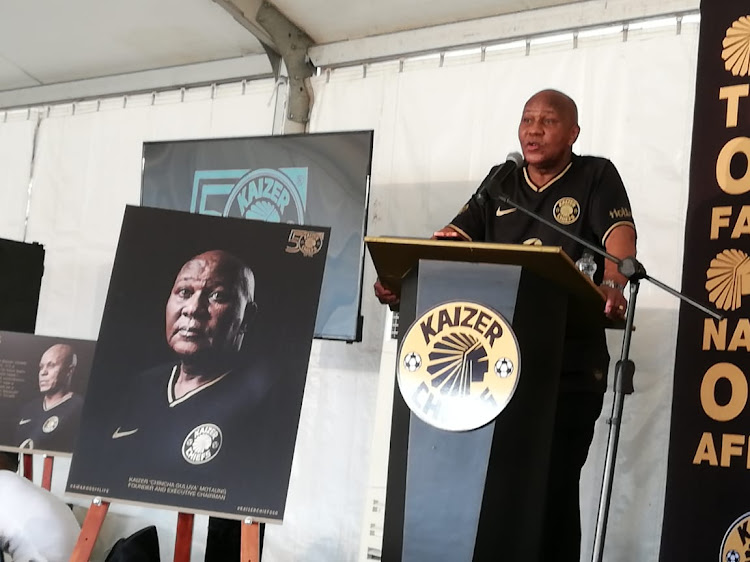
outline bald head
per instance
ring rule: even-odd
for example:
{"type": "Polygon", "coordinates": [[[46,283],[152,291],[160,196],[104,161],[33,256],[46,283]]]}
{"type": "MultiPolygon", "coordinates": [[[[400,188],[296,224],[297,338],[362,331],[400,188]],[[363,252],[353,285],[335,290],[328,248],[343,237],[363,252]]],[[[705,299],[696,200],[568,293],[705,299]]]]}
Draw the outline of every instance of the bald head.
{"type": "Polygon", "coordinates": [[[532,181],[538,186],[544,185],[565,169],[572,159],[572,147],[578,137],[579,131],[577,106],[570,97],[556,90],[548,89],[535,93],[525,104],[518,132],[519,139],[529,175],[532,181]]]}
{"type": "Polygon", "coordinates": [[[248,267],[238,258],[232,254],[223,250],[210,250],[202,253],[192,258],[185,264],[179,274],[181,274],[188,268],[196,264],[205,269],[213,268],[213,270],[228,279],[235,279],[239,289],[248,301],[254,301],[255,278],[252,270],[248,267]]]}
{"type": "Polygon", "coordinates": [[[213,250],[197,255],[184,264],[176,278],[166,306],[166,337],[169,344],[184,363],[219,364],[231,353],[239,350],[254,306],[255,279],[252,270],[235,256],[223,250],[213,250]]]}
{"type": "Polygon", "coordinates": [[[74,371],[77,364],[77,357],[72,347],[67,344],[55,344],[46,350],[41,357],[39,367],[39,384],[40,392],[50,395],[58,393],[67,393],[70,388],[74,371]]]}
{"type": "Polygon", "coordinates": [[[578,111],[577,106],[574,100],[565,94],[557,90],[551,89],[546,89],[538,92],[529,98],[525,105],[528,106],[534,102],[539,102],[544,103],[557,110],[560,116],[569,124],[573,126],[578,126],[578,111]]]}

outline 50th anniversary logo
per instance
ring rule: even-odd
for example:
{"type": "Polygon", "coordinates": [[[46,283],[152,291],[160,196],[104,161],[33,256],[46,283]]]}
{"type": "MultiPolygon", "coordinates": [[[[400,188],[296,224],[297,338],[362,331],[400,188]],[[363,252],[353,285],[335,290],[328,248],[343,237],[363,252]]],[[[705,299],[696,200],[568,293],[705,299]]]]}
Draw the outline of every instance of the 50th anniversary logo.
{"type": "Polygon", "coordinates": [[[229,217],[236,217],[281,223],[304,224],[307,204],[308,168],[304,167],[296,168],[289,167],[276,169],[271,168],[227,170],[197,170],[194,175],[190,211],[199,214],[229,217]]]}

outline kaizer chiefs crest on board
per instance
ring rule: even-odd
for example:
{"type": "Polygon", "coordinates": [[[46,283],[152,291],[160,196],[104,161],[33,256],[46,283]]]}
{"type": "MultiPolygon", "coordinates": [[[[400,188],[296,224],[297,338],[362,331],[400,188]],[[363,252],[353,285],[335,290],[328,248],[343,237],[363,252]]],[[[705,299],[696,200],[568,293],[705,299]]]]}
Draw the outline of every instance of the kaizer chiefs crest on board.
{"type": "Polygon", "coordinates": [[[497,312],[478,303],[455,301],[435,306],[417,318],[404,336],[399,353],[397,373],[399,387],[406,404],[421,419],[436,428],[453,431],[471,430],[489,423],[507,406],[517,386],[520,370],[520,352],[516,338],[508,322],[497,312]]]}

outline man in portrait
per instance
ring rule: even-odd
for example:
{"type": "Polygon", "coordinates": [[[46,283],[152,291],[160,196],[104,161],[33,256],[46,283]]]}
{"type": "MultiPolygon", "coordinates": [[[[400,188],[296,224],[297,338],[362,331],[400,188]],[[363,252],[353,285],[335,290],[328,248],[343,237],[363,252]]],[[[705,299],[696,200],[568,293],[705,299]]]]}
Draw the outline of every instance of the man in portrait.
{"type": "Polygon", "coordinates": [[[72,451],[80,420],[83,398],[71,389],[73,379],[78,363],[78,359],[72,345],[58,343],[48,348],[41,356],[38,375],[39,395],[21,408],[16,425],[16,441],[19,447],[44,450],[68,452],[72,451]]]}
{"type": "MultiPolygon", "coordinates": [[[[165,309],[165,340],[173,353],[174,361],[148,370],[137,377],[130,397],[112,429],[111,440],[117,458],[122,458],[127,466],[127,478],[142,490],[153,491],[152,485],[142,486],[145,480],[159,479],[179,482],[196,488],[187,487],[176,492],[207,494],[208,498],[218,499],[229,482],[236,484],[242,481],[241,468],[257,450],[268,445],[268,430],[257,423],[268,417],[267,407],[261,402],[271,388],[269,378],[258,372],[247,372],[241,352],[243,341],[257,310],[255,299],[255,277],[251,269],[235,256],[225,251],[213,250],[196,255],[185,263],[177,274],[168,296],[165,309]]],[[[221,559],[219,552],[239,551],[239,522],[211,518],[206,560],[221,559]]],[[[276,461],[261,454],[253,466],[265,474],[265,479],[245,484],[262,497],[264,486],[276,480],[272,466],[276,461]]],[[[271,493],[279,491],[271,485],[271,493]]]]}

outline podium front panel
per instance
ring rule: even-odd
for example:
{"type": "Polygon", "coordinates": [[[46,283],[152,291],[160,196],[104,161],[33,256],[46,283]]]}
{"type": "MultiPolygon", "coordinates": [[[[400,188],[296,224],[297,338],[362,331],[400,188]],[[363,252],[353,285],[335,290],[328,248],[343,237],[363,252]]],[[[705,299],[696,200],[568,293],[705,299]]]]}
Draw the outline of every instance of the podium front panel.
{"type": "Polygon", "coordinates": [[[552,426],[554,415],[567,297],[561,290],[518,266],[421,260],[418,267],[403,279],[399,334],[400,340],[417,317],[434,306],[456,299],[475,302],[496,310],[512,324],[521,348],[521,372],[516,394],[496,420],[472,431],[450,432],[432,427],[410,412],[396,386],[394,398],[382,559],[386,562],[401,561],[448,560],[455,562],[478,560],[535,560],[541,533],[552,426]]]}

